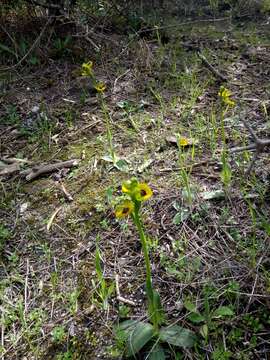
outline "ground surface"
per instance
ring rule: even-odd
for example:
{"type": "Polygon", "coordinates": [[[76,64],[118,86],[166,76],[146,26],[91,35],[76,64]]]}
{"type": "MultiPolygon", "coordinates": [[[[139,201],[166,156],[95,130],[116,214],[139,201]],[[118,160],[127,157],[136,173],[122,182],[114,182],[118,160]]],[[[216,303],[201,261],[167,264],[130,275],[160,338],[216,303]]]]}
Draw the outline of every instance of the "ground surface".
{"type": "Polygon", "coordinates": [[[270,272],[269,251],[270,241],[269,202],[269,152],[260,155],[249,178],[245,173],[252,158],[248,151],[232,154],[229,148],[250,144],[252,138],[239,117],[239,111],[260,137],[269,138],[270,86],[270,30],[266,20],[233,22],[226,20],[213,22],[193,22],[165,30],[169,37],[164,45],[160,38],[127,40],[125,36],[113,34],[104,41],[107,47],[100,55],[81,54],[79,59],[68,53],[39,66],[27,65],[10,73],[1,97],[1,166],[7,165],[3,158],[19,158],[29,161],[21,164],[21,170],[42,164],[79,158],[78,166],[53,172],[30,181],[17,174],[1,177],[0,231],[1,247],[1,321],[2,355],[4,359],[122,359],[121,339],[115,339],[114,327],[122,317],[146,319],[143,258],[137,234],[130,220],[118,221],[114,216],[111,197],[119,195],[122,181],[134,175],[151,186],[154,194],[142,210],[150,245],[154,287],[159,290],[168,320],[193,330],[198,336],[196,348],[176,352],[169,359],[268,359],[270,352],[270,272]],[[98,241],[107,285],[113,284],[118,273],[121,296],[133,302],[135,306],[118,301],[114,291],[110,297],[108,310],[103,309],[95,267],[95,248],[98,241]],[[102,110],[99,98],[82,88],[77,78],[81,63],[93,59],[96,77],[108,84],[103,100],[108,112],[102,110]],[[198,45],[209,62],[229,80],[222,82],[209,70],[195,52],[198,45]],[[218,94],[221,84],[229,89],[237,106],[225,108],[218,94]],[[193,320],[187,307],[188,301],[196,304],[198,311],[208,319],[198,322],[193,320]],[[178,135],[192,139],[194,145],[178,148],[174,141],[178,135]],[[220,305],[229,307],[234,315],[211,316],[220,305]],[[107,158],[113,153],[109,145],[111,133],[114,154],[125,161],[113,165],[107,158]],[[73,198],[69,202],[61,184],[73,198]],[[208,326],[208,335],[202,332],[202,325],[208,326]]]}

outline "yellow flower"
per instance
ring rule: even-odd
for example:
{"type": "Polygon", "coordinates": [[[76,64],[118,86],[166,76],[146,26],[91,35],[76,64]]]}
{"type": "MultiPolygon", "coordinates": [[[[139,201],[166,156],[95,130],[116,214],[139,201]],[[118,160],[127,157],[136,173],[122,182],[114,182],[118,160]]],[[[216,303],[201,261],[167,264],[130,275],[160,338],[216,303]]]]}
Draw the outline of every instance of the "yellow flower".
{"type": "Polygon", "coordinates": [[[235,101],[231,100],[230,98],[226,98],[225,100],[224,98],[224,102],[228,105],[233,107],[234,105],[235,107],[235,101]]]}
{"type": "Polygon", "coordinates": [[[180,138],[179,139],[179,145],[182,147],[188,146],[189,144],[189,140],[187,138],[183,137],[182,137],[180,138]]]}
{"type": "Polygon", "coordinates": [[[106,85],[104,83],[100,82],[98,83],[93,87],[98,91],[96,92],[103,93],[106,89],[106,85]]]}
{"type": "Polygon", "coordinates": [[[139,201],[139,202],[148,200],[153,194],[153,193],[150,187],[145,183],[139,183],[136,178],[132,178],[131,180],[125,181],[122,185],[122,192],[128,194],[133,201],[139,201]]]}
{"type": "Polygon", "coordinates": [[[221,85],[220,90],[218,94],[221,98],[223,103],[229,106],[235,106],[235,101],[234,101],[231,99],[230,98],[232,94],[230,90],[222,86],[221,85]]]}
{"type": "Polygon", "coordinates": [[[134,205],[131,200],[126,200],[124,201],[116,207],[115,212],[115,216],[118,218],[122,218],[126,217],[134,211],[134,205]]]}
{"type": "Polygon", "coordinates": [[[135,189],[137,188],[138,184],[138,182],[136,178],[132,178],[131,180],[125,181],[122,185],[122,192],[131,195],[133,194],[135,189]]]}
{"type": "Polygon", "coordinates": [[[232,94],[229,89],[225,88],[226,87],[221,86],[218,95],[223,98],[230,97],[232,94]]]}
{"type": "Polygon", "coordinates": [[[135,196],[136,200],[141,201],[145,201],[152,197],[153,193],[151,188],[145,183],[139,183],[136,188],[136,192],[135,196]]]}
{"type": "Polygon", "coordinates": [[[82,71],[82,76],[89,76],[89,77],[93,76],[93,63],[94,62],[90,61],[86,63],[83,63],[81,67],[82,71]]]}

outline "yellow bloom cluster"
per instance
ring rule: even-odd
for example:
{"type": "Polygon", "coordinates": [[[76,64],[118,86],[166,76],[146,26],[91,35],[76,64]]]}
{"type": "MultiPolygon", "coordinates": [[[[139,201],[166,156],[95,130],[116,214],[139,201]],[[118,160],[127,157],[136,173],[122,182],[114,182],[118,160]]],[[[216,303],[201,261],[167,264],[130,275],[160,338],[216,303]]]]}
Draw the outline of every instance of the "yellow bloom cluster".
{"type": "Polygon", "coordinates": [[[126,217],[132,213],[134,209],[134,205],[131,200],[126,200],[121,203],[121,204],[116,207],[115,212],[115,216],[118,218],[122,218],[126,217]]]}
{"type": "Polygon", "coordinates": [[[88,61],[90,62],[83,63],[81,67],[81,75],[86,77],[90,77],[92,79],[94,86],[94,87],[98,93],[103,93],[106,89],[106,85],[102,82],[97,82],[94,74],[93,67],[93,63],[92,61],[88,61]]]}
{"type": "Polygon", "coordinates": [[[93,72],[93,63],[94,62],[90,61],[86,63],[83,63],[81,67],[82,73],[81,71],[82,76],[86,76],[91,77],[94,75],[93,72]]]}
{"type": "Polygon", "coordinates": [[[221,85],[220,90],[218,94],[221,98],[223,103],[229,106],[235,106],[235,101],[234,101],[230,98],[232,94],[231,91],[223,86],[222,87],[221,85]]]}
{"type": "Polygon", "coordinates": [[[131,198],[141,202],[144,201],[148,200],[152,195],[153,194],[151,188],[145,183],[138,183],[137,181],[131,180],[132,181],[127,181],[123,183],[122,188],[122,192],[127,194],[130,195],[131,198]]]}
{"type": "Polygon", "coordinates": [[[136,203],[145,201],[149,199],[153,194],[153,193],[150,187],[145,183],[139,183],[136,178],[131,180],[127,181],[122,184],[122,192],[127,195],[129,196],[130,200],[125,200],[118,205],[115,210],[115,214],[117,218],[121,218],[125,217],[129,215],[134,211],[134,207],[136,203]]]}
{"type": "Polygon", "coordinates": [[[99,82],[97,83],[96,83],[94,87],[97,91],[97,92],[102,93],[106,90],[106,86],[103,82],[99,82]]]}
{"type": "Polygon", "coordinates": [[[181,147],[185,147],[189,145],[189,140],[187,138],[183,137],[182,137],[180,138],[179,139],[179,144],[181,147]]]}

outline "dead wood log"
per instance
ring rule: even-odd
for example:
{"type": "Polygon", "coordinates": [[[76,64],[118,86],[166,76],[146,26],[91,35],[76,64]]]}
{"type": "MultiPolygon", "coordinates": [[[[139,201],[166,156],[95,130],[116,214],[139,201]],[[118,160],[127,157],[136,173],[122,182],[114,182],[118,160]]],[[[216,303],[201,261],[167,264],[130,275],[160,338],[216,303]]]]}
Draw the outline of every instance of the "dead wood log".
{"type": "Polygon", "coordinates": [[[216,77],[222,81],[227,81],[227,78],[223,75],[217,70],[214,67],[214,66],[210,64],[206,58],[201,52],[197,51],[198,58],[199,57],[202,61],[203,63],[214,75],[216,77]]]}
{"type": "Polygon", "coordinates": [[[72,159],[74,160],[69,160],[61,162],[59,162],[51,164],[43,164],[20,172],[20,175],[25,176],[26,181],[30,181],[33,180],[41,175],[53,172],[54,171],[59,170],[63,168],[70,168],[78,165],[80,161],[79,159],[72,159]]]}
{"type": "Polygon", "coordinates": [[[0,176],[6,176],[14,174],[19,172],[20,170],[20,165],[17,163],[13,163],[11,164],[6,165],[2,168],[0,168],[0,176]]]}

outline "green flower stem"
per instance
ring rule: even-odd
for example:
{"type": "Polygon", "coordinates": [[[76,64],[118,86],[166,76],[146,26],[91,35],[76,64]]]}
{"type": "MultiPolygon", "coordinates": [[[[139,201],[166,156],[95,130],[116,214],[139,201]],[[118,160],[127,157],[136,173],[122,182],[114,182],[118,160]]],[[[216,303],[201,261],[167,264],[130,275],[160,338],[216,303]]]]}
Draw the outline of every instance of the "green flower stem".
{"type": "Polygon", "coordinates": [[[144,257],[146,269],[146,291],[149,304],[149,314],[154,326],[155,330],[158,331],[158,322],[156,321],[155,310],[156,312],[154,301],[154,293],[152,285],[151,272],[151,268],[149,254],[148,250],[147,241],[139,213],[140,206],[140,202],[136,201],[134,203],[135,206],[133,215],[133,219],[136,226],[138,230],[142,246],[144,257]]]}

